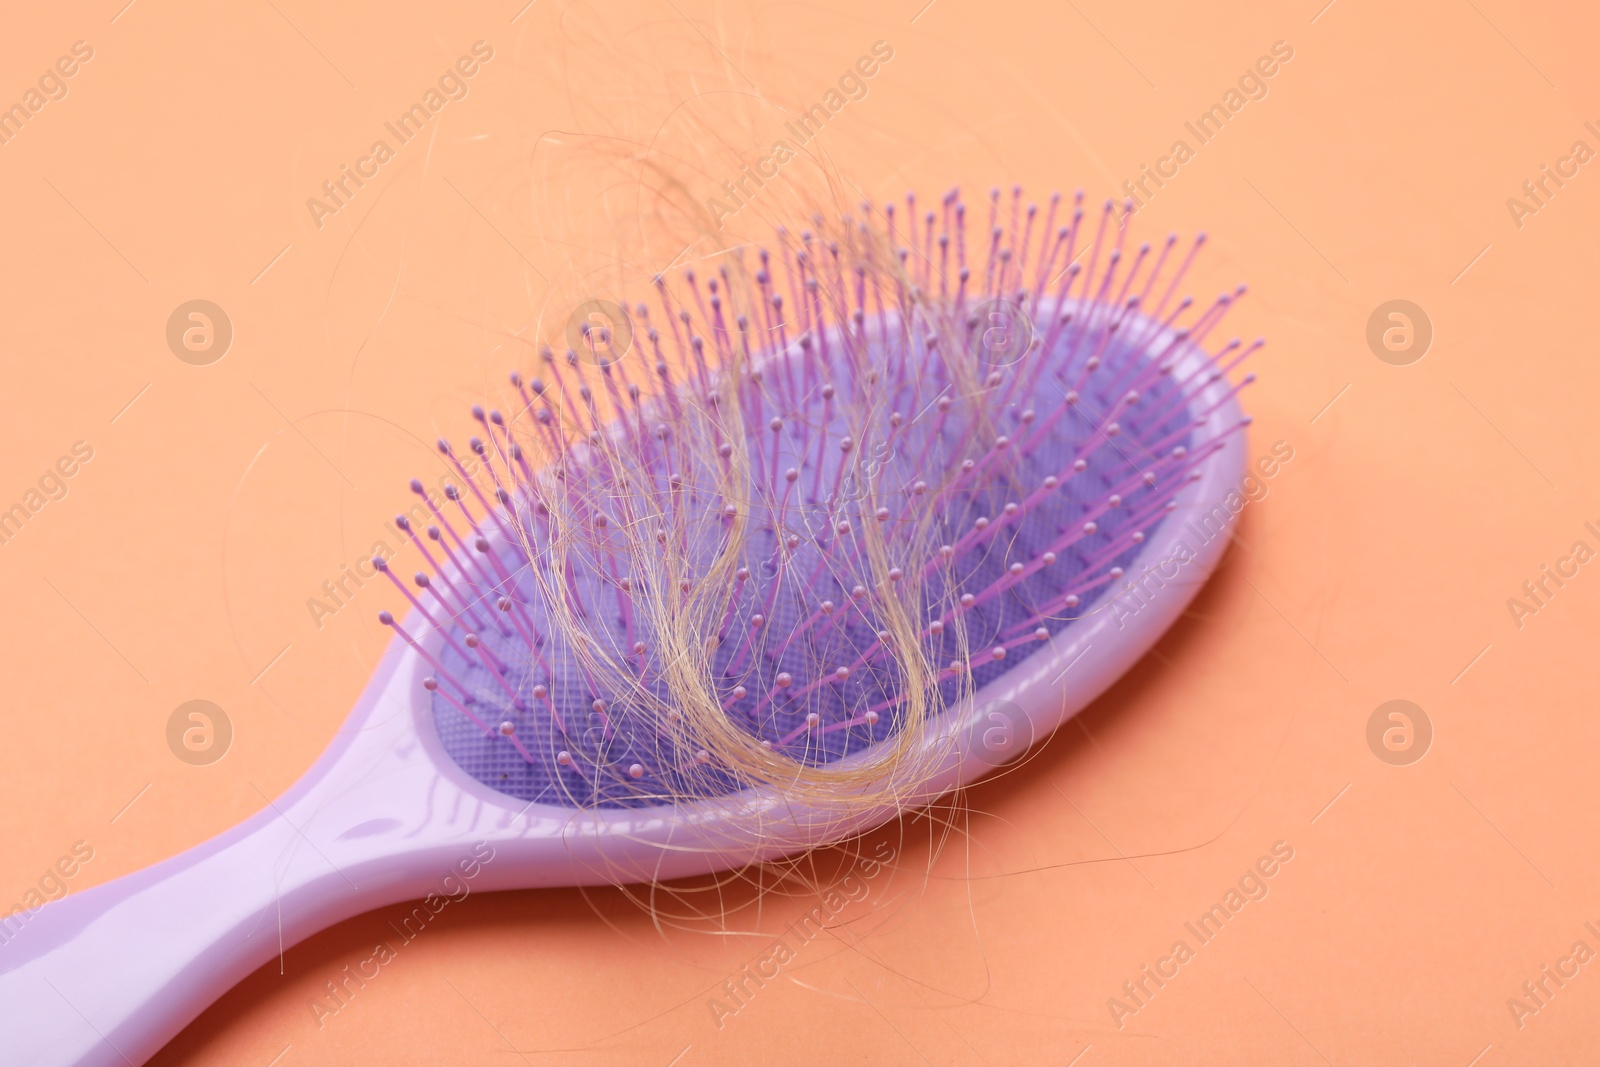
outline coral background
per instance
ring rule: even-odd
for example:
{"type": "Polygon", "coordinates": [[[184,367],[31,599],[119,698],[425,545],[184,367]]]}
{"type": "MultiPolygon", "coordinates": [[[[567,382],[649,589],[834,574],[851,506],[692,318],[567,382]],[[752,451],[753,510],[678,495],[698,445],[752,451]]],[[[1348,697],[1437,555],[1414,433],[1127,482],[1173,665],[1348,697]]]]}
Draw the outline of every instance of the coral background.
{"type": "Polygon", "coordinates": [[[1204,228],[1212,236],[1191,288],[1201,298],[1248,280],[1231,332],[1269,338],[1247,396],[1253,457],[1286,440],[1296,453],[1245,513],[1227,562],[1184,619],[1129,676],[1015,770],[950,809],[875,833],[899,851],[893,870],[720,1029],[706,1001],[814,898],[682,890],[663,929],[617,891],[475,895],[449,911],[331,1018],[308,1006],[342,967],[365,958],[397,909],[378,910],[312,938],[226,994],[153,1061],[166,1067],[380,1063],[1484,1064],[1581,1062],[1600,1042],[1600,975],[1587,965],[1538,1012],[1517,1017],[1506,1002],[1600,923],[1594,652],[1600,581],[1587,565],[1519,628],[1506,603],[1600,521],[1592,296],[1600,182],[1586,167],[1520,227],[1505,203],[1600,121],[1595,14],[1572,5],[1481,0],[986,5],[957,0],[801,5],[665,0],[343,4],[100,0],[14,8],[0,37],[0,99],[17,99],[78,39],[95,54],[0,153],[7,235],[0,252],[0,507],[10,507],[80,439],[95,455],[0,553],[6,736],[0,751],[0,896],[9,910],[79,840],[95,854],[68,882],[72,892],[159,861],[244,819],[309,767],[359,693],[385,643],[372,613],[396,599],[375,585],[317,628],[304,602],[377,541],[437,434],[470,434],[466,408],[528,362],[527,339],[555,335],[577,296],[607,294],[664,248],[627,220],[668,179],[646,180],[627,161],[659,150],[696,203],[879,39],[896,53],[817,139],[836,169],[790,163],[796,183],[844,175],[843,202],[1022,183],[1035,196],[1082,186],[1095,204],[1155,160],[1277,40],[1295,54],[1134,220],[1146,239],[1204,228]],[[351,202],[318,229],[305,204],[478,39],[496,56],[351,202]],[[1278,841],[1295,858],[1138,1013],[1117,1020],[1107,1004],[1278,841]],[[191,767],[167,750],[167,717],[191,698],[219,703],[236,733],[222,761],[191,767]],[[194,367],[166,347],[168,315],[192,298],[223,306],[236,333],[224,359],[194,367]],[[1391,366],[1367,347],[1368,315],[1393,298],[1425,308],[1435,339],[1420,362],[1391,366]],[[1391,766],[1368,749],[1367,719],[1391,698],[1419,704],[1434,732],[1421,761],[1391,766]]]}

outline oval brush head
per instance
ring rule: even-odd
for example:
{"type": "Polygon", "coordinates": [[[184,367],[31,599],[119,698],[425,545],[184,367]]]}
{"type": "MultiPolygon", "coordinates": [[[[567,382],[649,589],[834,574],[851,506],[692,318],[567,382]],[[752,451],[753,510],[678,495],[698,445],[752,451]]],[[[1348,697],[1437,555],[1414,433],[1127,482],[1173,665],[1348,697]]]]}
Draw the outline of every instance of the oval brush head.
{"type": "Polygon", "coordinates": [[[512,376],[506,410],[472,409],[481,429],[463,453],[441,439],[438,448],[460,480],[437,495],[412,482],[420,502],[397,520],[429,567],[408,583],[384,567],[417,609],[409,627],[383,615],[428,661],[433,723],[447,756],[475,780],[514,799],[576,809],[675,805],[765,788],[841,815],[884,798],[912,796],[940,762],[924,742],[953,707],[1028,664],[1060,632],[1134,589],[1127,568],[1177,507],[1177,497],[1241,426],[1225,374],[1254,350],[1233,341],[1208,354],[1203,347],[1239,292],[1197,312],[1173,296],[1204,237],[1175,260],[1176,238],[1127,252],[1127,211],[1086,224],[1080,204],[1060,226],[1054,198],[1044,216],[995,190],[980,228],[954,192],[918,220],[915,201],[825,224],[731,256],[709,277],[656,278],[656,308],[639,303],[627,321],[582,328],[576,349],[543,351],[534,377],[512,376]]]}

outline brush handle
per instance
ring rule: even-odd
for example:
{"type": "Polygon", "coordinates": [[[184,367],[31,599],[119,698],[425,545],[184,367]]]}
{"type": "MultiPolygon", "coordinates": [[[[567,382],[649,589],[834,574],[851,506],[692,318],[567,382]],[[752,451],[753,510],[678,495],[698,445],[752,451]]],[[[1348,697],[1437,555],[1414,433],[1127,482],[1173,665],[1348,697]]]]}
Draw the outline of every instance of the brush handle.
{"type": "Polygon", "coordinates": [[[9,1067],[126,1067],[144,1063],[227,989],[310,933],[391,899],[385,888],[405,899],[407,888],[383,880],[369,864],[363,872],[336,868],[326,843],[314,845],[278,808],[270,807],[235,828],[161,864],[0,921],[0,1059],[9,1067]]]}

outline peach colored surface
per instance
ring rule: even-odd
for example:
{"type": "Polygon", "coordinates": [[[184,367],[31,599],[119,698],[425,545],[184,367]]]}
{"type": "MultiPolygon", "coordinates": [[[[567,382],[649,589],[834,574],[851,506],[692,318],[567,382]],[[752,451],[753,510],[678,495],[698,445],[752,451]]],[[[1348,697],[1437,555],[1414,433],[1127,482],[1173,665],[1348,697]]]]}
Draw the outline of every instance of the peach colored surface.
{"type": "Polygon", "coordinates": [[[305,602],[373,546],[437,433],[468,434],[466,409],[560,326],[576,295],[609,295],[649,265],[612,263],[659,182],[627,167],[658,149],[699,204],[796,110],[813,104],[878,40],[895,53],[819,137],[854,201],[1021,182],[1037,197],[1082,185],[1095,203],[1157,165],[1172,175],[1135,219],[1145,237],[1208,230],[1195,295],[1251,283],[1231,330],[1270,338],[1248,393],[1252,455],[1294,450],[1245,515],[1229,560],[1183,621],[1135,671],[1013,774],[975,789],[944,821],[911,817],[862,843],[896,855],[846,910],[734,1014],[712,1001],[815,897],[681,892],[666,908],[731,913],[662,930],[617,891],[475,895],[450,909],[342,1005],[324,986],[370,955],[399,908],[367,914],[311,939],[229,992],[154,1061],[176,1065],[917,1063],[1510,1065],[1592,1062],[1600,1034],[1600,835],[1594,674],[1600,571],[1573,543],[1600,550],[1593,295],[1600,202],[1600,81],[1590,55],[1600,19],[1571,5],[1490,0],[981,5],[966,0],[820,5],[519,0],[442,5],[100,0],[13,8],[0,35],[0,103],[40,104],[0,148],[6,235],[0,258],[0,509],[23,503],[62,456],[93,452],[0,550],[5,725],[0,754],[0,905],[86,887],[156,862],[247,817],[309,767],[357,696],[387,638],[372,614],[395,599],[372,585],[334,615],[314,621],[305,602]],[[360,163],[391,122],[481,40],[492,52],[421,133],[382,163],[360,163]],[[178,360],[165,341],[169,315],[194,298],[223,307],[235,331],[225,358],[204,367],[178,360]],[[168,715],[192,698],[221,705],[235,732],[222,761],[193,767],[167,748],[168,715]],[[1422,360],[1394,366],[1368,348],[1368,316],[1394,298],[1421,306],[1435,334],[1422,360]],[[1386,763],[1367,742],[1373,710],[1395,698],[1420,706],[1434,735],[1420,762],[1386,763]],[[1187,129],[1274,49],[1287,59],[1204,145],[1187,129]],[[334,214],[306,207],[344,164],[378,171],[334,214]],[[1242,882],[1253,895],[1207,943],[1187,928],[1242,882]]]}

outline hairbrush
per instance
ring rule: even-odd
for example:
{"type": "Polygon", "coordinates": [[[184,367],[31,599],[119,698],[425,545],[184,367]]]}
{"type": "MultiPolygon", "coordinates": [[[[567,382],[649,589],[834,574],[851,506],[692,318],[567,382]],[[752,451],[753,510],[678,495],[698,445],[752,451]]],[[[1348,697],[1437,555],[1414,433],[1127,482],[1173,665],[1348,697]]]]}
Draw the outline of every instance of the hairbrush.
{"type": "Polygon", "coordinates": [[[1175,296],[1201,245],[1126,248],[1132,206],[1107,203],[1097,220],[1053,197],[1042,212],[993,191],[981,233],[954,191],[920,214],[915,200],[778,232],[771,248],[736,248],[697,273],[653,278],[653,303],[578,322],[563,355],[543,346],[533,376],[511,375],[502,410],[472,409],[478,430],[465,449],[438,442],[448,478],[438,493],[414,481],[415,504],[395,521],[421,569],[407,580],[395,559],[374,561],[408,605],[376,674],[324,755],[290,790],[239,826],[160,864],[6,920],[0,952],[0,1026],[8,1064],[142,1063],[231,985],[308,935],[371,908],[486,889],[662,881],[776,859],[858,834],[1013,761],[1125,672],[1178,616],[1223,555],[1245,449],[1233,370],[1261,344],[1208,342],[1243,287],[1201,307],[1175,296]]]}

